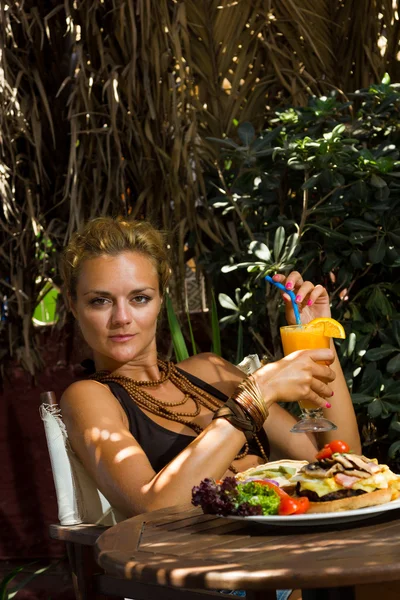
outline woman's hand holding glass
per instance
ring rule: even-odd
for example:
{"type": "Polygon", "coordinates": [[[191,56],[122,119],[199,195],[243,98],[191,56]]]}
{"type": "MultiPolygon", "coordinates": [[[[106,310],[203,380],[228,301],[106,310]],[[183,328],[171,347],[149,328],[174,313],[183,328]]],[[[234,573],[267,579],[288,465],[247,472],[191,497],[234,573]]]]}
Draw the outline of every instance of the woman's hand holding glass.
{"type": "Polygon", "coordinates": [[[334,352],[329,349],[318,349],[314,350],[303,350],[292,353],[278,361],[265,365],[252,374],[259,385],[269,408],[274,402],[313,402],[316,408],[325,408],[329,404],[329,400],[332,396],[332,391],[328,384],[335,380],[335,372],[328,366],[334,362],[334,352]]]}

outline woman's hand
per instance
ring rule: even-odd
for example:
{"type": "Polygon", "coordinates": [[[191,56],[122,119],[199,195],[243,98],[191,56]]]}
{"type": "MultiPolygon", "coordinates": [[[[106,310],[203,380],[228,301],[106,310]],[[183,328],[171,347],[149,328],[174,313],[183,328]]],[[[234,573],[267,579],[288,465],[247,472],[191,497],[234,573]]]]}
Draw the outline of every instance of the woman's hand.
{"type": "MultiPolygon", "coordinates": [[[[304,281],[300,273],[295,271],[286,276],[278,274],[273,276],[273,280],[285,285],[286,289],[294,292],[296,296],[296,300],[298,305],[302,323],[305,324],[318,317],[330,317],[331,313],[328,293],[322,285],[315,285],[309,281],[304,281]]],[[[286,318],[289,325],[296,324],[295,318],[291,301],[289,295],[282,292],[282,296],[285,302],[285,306],[286,318]]]]}
{"type": "Polygon", "coordinates": [[[330,408],[329,399],[334,395],[328,384],[335,380],[335,373],[329,366],[334,360],[334,352],[329,349],[317,349],[315,350],[303,350],[294,352],[280,360],[263,366],[252,375],[260,387],[269,407],[275,402],[283,402],[298,401],[303,402],[310,401],[315,403],[316,407],[330,408]],[[326,364],[318,364],[320,362],[326,364]]]}

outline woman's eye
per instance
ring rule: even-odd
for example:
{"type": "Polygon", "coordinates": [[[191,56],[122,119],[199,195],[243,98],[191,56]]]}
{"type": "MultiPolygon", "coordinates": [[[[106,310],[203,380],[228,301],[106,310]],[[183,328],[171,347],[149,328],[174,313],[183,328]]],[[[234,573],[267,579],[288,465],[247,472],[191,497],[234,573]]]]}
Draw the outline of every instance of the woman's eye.
{"type": "Polygon", "coordinates": [[[90,300],[90,305],[99,306],[103,306],[109,302],[109,299],[105,298],[92,298],[94,299],[90,300]]]}
{"type": "Polygon", "coordinates": [[[145,304],[151,299],[147,296],[141,295],[137,296],[136,295],[133,299],[135,303],[140,304],[145,304]]]}

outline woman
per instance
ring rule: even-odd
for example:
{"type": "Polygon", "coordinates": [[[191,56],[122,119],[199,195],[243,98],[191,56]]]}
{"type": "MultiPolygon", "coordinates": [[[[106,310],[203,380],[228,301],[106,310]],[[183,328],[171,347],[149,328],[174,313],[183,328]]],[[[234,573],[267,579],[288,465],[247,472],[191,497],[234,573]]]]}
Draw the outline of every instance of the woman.
{"type": "MultiPolygon", "coordinates": [[[[73,236],[64,254],[62,271],[71,309],[88,344],[92,348],[97,372],[93,379],[75,382],[64,393],[61,400],[62,412],[72,447],[111,504],[127,517],[191,500],[191,489],[207,476],[217,479],[279,457],[313,460],[318,446],[334,438],[344,439],[356,453],[360,451],[360,442],[352,404],[340,366],[333,349],[300,351],[260,368],[249,378],[244,378],[243,372],[223,359],[210,353],[193,356],[176,366],[157,361],[156,328],[170,271],[161,234],[147,223],[100,218],[89,222],[81,233],[73,236]],[[339,427],[335,433],[322,434],[318,441],[312,436],[288,433],[295,419],[277,403],[298,401],[309,400],[320,406],[339,427]]],[[[276,274],[275,279],[296,293],[303,324],[316,317],[330,316],[329,299],[325,288],[303,280],[297,271],[286,276],[276,274]]],[[[289,324],[294,322],[291,305],[286,303],[286,314],[289,324]]]]}

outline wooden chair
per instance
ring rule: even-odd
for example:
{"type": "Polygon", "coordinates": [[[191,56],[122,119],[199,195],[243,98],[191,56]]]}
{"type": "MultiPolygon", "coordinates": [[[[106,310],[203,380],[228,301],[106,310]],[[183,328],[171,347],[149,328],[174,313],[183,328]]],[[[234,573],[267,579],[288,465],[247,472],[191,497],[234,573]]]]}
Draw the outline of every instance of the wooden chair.
{"type": "MultiPolygon", "coordinates": [[[[109,526],[121,519],[120,515],[113,510],[87,473],[69,445],[68,438],[54,392],[49,391],[41,394],[40,412],[44,425],[56,492],[60,524],[52,524],[49,529],[50,537],[65,542],[72,575],[72,579],[76,600],[88,600],[99,597],[99,587],[97,583],[97,575],[101,575],[101,570],[94,560],[93,547],[99,535],[109,526]]],[[[109,590],[106,595],[113,595],[109,590]]]]}
{"type": "MultiPolygon", "coordinates": [[[[51,524],[49,529],[50,537],[65,543],[71,571],[76,600],[99,600],[109,597],[123,597],[134,592],[134,600],[190,600],[203,599],[210,596],[223,596],[217,592],[210,592],[194,590],[183,590],[162,586],[124,581],[105,575],[94,559],[93,547],[98,537],[108,527],[124,519],[123,515],[113,508],[97,487],[70,446],[66,430],[54,392],[46,391],[41,394],[40,414],[43,421],[50,458],[57,499],[59,524],[51,524]]],[[[256,354],[245,358],[239,366],[245,372],[249,374],[259,367],[260,363],[256,354]]]]}

